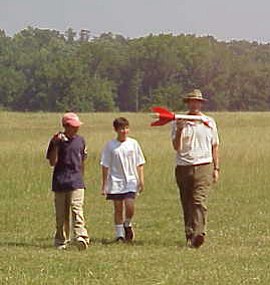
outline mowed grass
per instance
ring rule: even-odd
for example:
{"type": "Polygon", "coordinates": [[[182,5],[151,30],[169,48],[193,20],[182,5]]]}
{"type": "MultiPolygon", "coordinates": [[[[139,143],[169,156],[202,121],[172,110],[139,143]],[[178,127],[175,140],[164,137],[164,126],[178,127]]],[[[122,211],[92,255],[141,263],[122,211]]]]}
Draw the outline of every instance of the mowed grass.
{"type": "Polygon", "coordinates": [[[220,151],[221,157],[221,171],[220,180],[210,193],[208,233],[205,245],[198,250],[186,249],[183,229],[182,216],[177,189],[174,178],[174,154],[170,140],[170,126],[150,128],[150,117],[145,114],[80,114],[84,124],[80,132],[87,140],[89,156],[86,165],[85,179],[87,186],[85,201],[85,216],[92,241],[90,248],[84,252],[79,252],[75,247],[65,251],[57,251],[52,246],[55,223],[54,216],[53,195],[50,190],[52,170],[45,159],[45,153],[48,141],[51,135],[60,129],[60,114],[34,113],[15,113],[1,112],[0,117],[1,127],[0,182],[0,284],[151,284],[270,284],[269,266],[270,254],[270,201],[269,197],[270,183],[270,113],[222,113],[212,114],[218,123],[221,141],[220,151]],[[100,195],[100,170],[99,161],[100,153],[106,141],[115,136],[111,126],[114,117],[124,115],[131,121],[131,135],[140,142],[147,160],[145,168],[145,192],[136,200],[136,214],[134,220],[137,241],[132,245],[105,244],[114,237],[112,205],[100,195]]]}

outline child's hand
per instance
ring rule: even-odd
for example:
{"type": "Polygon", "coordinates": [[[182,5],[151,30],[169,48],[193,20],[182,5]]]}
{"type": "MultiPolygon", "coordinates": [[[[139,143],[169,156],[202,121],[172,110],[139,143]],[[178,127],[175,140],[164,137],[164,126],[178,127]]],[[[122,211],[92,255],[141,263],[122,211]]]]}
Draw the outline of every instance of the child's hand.
{"type": "Polygon", "coordinates": [[[56,145],[60,143],[62,141],[68,141],[68,139],[64,133],[63,132],[59,132],[57,133],[53,136],[51,140],[54,145],[56,145]]]}
{"type": "Polygon", "coordinates": [[[139,193],[143,192],[144,190],[144,183],[140,182],[138,186],[139,193]]]}
{"type": "Polygon", "coordinates": [[[101,191],[101,195],[105,196],[107,194],[106,191],[105,186],[102,186],[101,191]]]}
{"type": "Polygon", "coordinates": [[[54,134],[51,140],[53,144],[57,145],[61,140],[60,132],[59,132],[55,134],[54,134]]]}

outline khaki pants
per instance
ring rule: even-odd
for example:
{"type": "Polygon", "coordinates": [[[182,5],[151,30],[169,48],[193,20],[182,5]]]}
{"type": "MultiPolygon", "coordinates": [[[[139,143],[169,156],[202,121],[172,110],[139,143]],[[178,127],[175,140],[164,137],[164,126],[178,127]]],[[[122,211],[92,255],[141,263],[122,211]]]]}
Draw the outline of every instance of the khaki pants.
{"type": "Polygon", "coordinates": [[[213,180],[212,174],[213,172],[213,168],[212,164],[201,164],[203,165],[189,166],[177,166],[175,170],[175,174],[177,183],[180,191],[180,198],[183,210],[185,229],[186,237],[189,238],[192,236],[201,235],[206,235],[207,211],[207,204],[206,206],[209,191],[213,180]]]}
{"type": "Polygon", "coordinates": [[[85,227],[85,222],[83,213],[84,193],[84,189],[78,189],[73,191],[63,192],[55,192],[55,205],[56,223],[55,244],[56,246],[63,245],[70,241],[71,237],[71,228],[73,232],[73,237],[75,240],[79,237],[83,237],[89,244],[89,239],[87,231],[85,227]]]}

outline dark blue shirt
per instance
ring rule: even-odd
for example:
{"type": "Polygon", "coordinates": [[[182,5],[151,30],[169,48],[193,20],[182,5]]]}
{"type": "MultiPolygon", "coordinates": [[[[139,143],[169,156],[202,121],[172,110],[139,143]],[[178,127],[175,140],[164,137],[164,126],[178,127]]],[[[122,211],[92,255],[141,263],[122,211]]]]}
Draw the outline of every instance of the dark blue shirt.
{"type": "MultiPolygon", "coordinates": [[[[67,191],[72,191],[72,190],[85,188],[82,172],[82,167],[83,161],[86,157],[87,154],[85,142],[84,138],[78,135],[65,141],[61,141],[57,144],[59,149],[58,152],[58,159],[53,172],[52,187],[52,191],[58,192],[67,191]]],[[[46,156],[47,160],[51,150],[53,149],[54,145],[51,140],[47,150],[46,156]]]]}

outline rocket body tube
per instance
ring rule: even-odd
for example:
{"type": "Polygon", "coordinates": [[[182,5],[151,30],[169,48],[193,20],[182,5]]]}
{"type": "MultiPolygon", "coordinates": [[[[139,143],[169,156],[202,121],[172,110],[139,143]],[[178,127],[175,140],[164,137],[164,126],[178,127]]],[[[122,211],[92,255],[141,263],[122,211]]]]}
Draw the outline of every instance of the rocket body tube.
{"type": "Polygon", "coordinates": [[[205,116],[198,115],[194,115],[180,114],[175,114],[174,117],[175,120],[179,119],[186,120],[198,120],[203,121],[205,120],[205,116]]]}
{"type": "Polygon", "coordinates": [[[205,124],[208,120],[205,116],[197,115],[177,114],[171,112],[165,108],[159,107],[153,107],[152,110],[154,112],[153,116],[157,119],[156,121],[151,123],[151,126],[161,126],[166,124],[174,120],[183,119],[181,120],[199,121],[197,120],[204,122],[205,124]]]}

